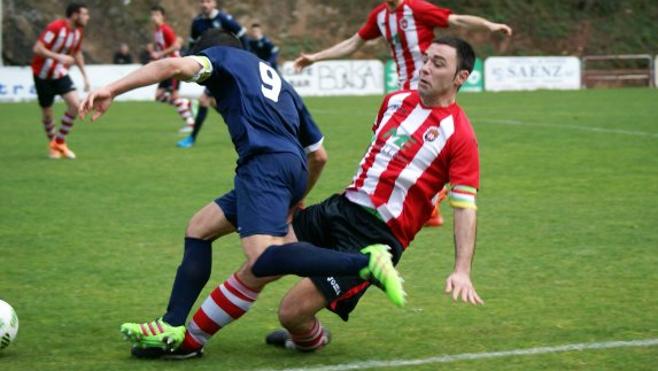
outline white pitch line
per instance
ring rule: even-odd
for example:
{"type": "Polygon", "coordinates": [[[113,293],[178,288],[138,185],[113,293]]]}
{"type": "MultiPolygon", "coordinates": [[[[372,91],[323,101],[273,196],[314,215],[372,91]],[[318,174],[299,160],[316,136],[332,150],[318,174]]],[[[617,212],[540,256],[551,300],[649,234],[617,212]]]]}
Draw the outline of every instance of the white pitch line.
{"type": "MultiPolygon", "coordinates": [[[[518,356],[526,356],[576,351],[636,347],[645,347],[658,346],[658,337],[654,339],[584,343],[579,343],[548,347],[541,347],[492,352],[472,353],[467,353],[451,355],[445,355],[418,359],[398,360],[372,360],[368,361],[333,365],[325,365],[314,367],[295,368],[279,369],[279,371],[333,371],[388,368],[395,367],[424,365],[438,363],[448,363],[469,360],[474,360],[518,356]]],[[[263,371],[272,371],[276,369],[264,369],[263,371]]]]}
{"type": "Polygon", "coordinates": [[[545,127],[558,128],[562,128],[578,130],[594,132],[618,134],[627,135],[647,137],[658,138],[658,133],[617,129],[611,129],[585,126],[542,123],[527,122],[516,120],[483,119],[481,120],[472,120],[475,122],[510,125],[529,126],[545,127]]]}

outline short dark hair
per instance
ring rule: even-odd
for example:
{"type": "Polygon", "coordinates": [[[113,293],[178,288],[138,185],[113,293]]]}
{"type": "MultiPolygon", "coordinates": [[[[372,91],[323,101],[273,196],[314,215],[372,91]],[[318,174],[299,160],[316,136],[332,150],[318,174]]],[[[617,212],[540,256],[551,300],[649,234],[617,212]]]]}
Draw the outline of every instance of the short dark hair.
{"type": "Polygon", "coordinates": [[[151,7],[150,10],[152,12],[156,11],[161,13],[164,17],[166,15],[165,8],[160,5],[155,5],[151,7]]]}
{"type": "Polygon", "coordinates": [[[442,36],[432,41],[433,44],[446,45],[453,47],[457,53],[457,72],[463,70],[467,70],[469,74],[473,71],[475,60],[475,53],[471,45],[467,42],[462,39],[456,37],[450,36],[442,36]]]}
{"type": "Polygon", "coordinates": [[[241,49],[243,49],[242,42],[233,34],[224,30],[216,29],[209,29],[204,32],[191,50],[191,54],[197,54],[201,51],[208,48],[216,46],[229,46],[241,49]]]}
{"type": "Polygon", "coordinates": [[[87,8],[86,4],[80,3],[69,3],[66,8],[66,9],[65,13],[67,18],[70,18],[73,14],[78,13],[79,13],[82,8],[87,8]]]}
{"type": "Polygon", "coordinates": [[[251,27],[254,28],[261,28],[261,27],[260,23],[255,22],[253,23],[252,23],[251,27]]]}

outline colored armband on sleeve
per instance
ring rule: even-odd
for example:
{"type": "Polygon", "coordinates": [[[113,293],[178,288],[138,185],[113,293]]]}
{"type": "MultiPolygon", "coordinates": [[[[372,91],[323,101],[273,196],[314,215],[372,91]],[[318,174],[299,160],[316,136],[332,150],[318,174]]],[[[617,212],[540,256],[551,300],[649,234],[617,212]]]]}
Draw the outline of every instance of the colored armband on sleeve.
{"type": "Polygon", "coordinates": [[[451,207],[456,208],[477,209],[476,202],[477,189],[472,187],[460,185],[456,185],[454,186],[450,186],[448,194],[448,202],[451,207]]]}
{"type": "Polygon", "coordinates": [[[202,68],[193,76],[185,82],[198,82],[196,83],[202,82],[208,78],[212,74],[213,66],[208,57],[202,56],[198,56],[189,56],[184,58],[191,58],[197,62],[202,68]]]}

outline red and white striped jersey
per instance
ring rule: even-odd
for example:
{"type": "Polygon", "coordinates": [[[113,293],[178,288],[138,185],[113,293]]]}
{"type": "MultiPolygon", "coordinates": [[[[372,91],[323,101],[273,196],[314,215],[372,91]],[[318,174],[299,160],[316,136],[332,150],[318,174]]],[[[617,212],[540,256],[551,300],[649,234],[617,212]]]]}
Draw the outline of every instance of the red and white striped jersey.
{"type": "MultiPolygon", "coordinates": [[[[172,46],[176,41],[176,34],[174,30],[168,24],[164,23],[155,28],[154,36],[155,50],[158,51],[162,51],[172,46]]],[[[165,56],[162,58],[169,57],[176,57],[180,56],[178,49],[165,56]]]]}
{"type": "MultiPolygon", "coordinates": [[[[80,51],[83,37],[82,28],[72,28],[68,19],[58,19],[49,24],[39,37],[39,41],[43,43],[47,49],[55,53],[62,54],[67,54],[73,56],[80,51]]],[[[32,69],[34,75],[42,79],[58,79],[68,75],[68,67],[57,61],[51,58],[46,58],[39,55],[34,55],[31,65],[32,69]]]]}
{"type": "Polygon", "coordinates": [[[389,44],[392,56],[396,63],[399,80],[399,85],[402,90],[417,89],[419,78],[418,72],[422,66],[422,55],[429,46],[434,37],[434,29],[438,27],[444,28],[448,27],[448,17],[452,12],[448,9],[438,7],[423,0],[406,0],[392,12],[384,2],[376,7],[370,14],[366,22],[358,32],[359,36],[365,40],[371,40],[383,35],[389,44]]]}
{"type": "Polygon", "coordinates": [[[373,127],[374,134],[372,142],[362,160],[351,185],[347,187],[345,194],[349,200],[364,207],[376,210],[377,214],[391,229],[402,245],[406,248],[430,216],[434,207],[433,199],[446,184],[450,184],[452,189],[456,188],[460,198],[450,203],[456,207],[471,207],[466,203],[470,200],[474,203],[475,192],[479,185],[479,159],[476,136],[467,116],[456,103],[446,107],[427,107],[423,105],[417,91],[400,91],[389,95],[384,99],[373,127]]]}

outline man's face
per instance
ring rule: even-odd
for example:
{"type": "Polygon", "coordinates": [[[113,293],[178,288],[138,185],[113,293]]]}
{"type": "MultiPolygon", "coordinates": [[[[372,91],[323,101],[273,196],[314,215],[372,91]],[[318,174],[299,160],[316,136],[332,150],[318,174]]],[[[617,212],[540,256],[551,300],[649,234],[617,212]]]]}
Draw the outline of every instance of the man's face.
{"type": "Polygon", "coordinates": [[[155,25],[159,25],[163,23],[164,21],[164,15],[159,11],[151,11],[151,20],[155,25]]]}
{"type": "Polygon", "coordinates": [[[418,89],[421,95],[433,97],[434,96],[442,95],[453,89],[457,91],[458,86],[462,84],[468,76],[468,71],[464,70],[457,72],[457,52],[455,48],[447,45],[433,43],[426,51],[424,58],[424,63],[420,71],[420,79],[418,89]]]}
{"type": "Polygon", "coordinates": [[[73,22],[77,27],[81,27],[83,28],[87,25],[89,18],[89,13],[88,9],[83,7],[82,9],[81,7],[78,13],[73,13],[72,16],[73,22]]]}
{"type": "Polygon", "coordinates": [[[259,39],[262,38],[263,35],[262,30],[260,27],[252,27],[250,31],[251,35],[251,37],[255,39],[259,39]]]}
{"type": "Polygon", "coordinates": [[[205,15],[209,15],[213,12],[212,11],[216,9],[217,5],[215,0],[200,0],[199,2],[200,12],[205,15]]]}

